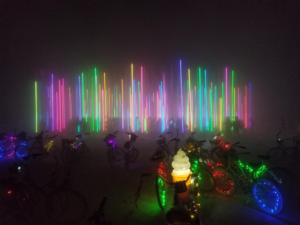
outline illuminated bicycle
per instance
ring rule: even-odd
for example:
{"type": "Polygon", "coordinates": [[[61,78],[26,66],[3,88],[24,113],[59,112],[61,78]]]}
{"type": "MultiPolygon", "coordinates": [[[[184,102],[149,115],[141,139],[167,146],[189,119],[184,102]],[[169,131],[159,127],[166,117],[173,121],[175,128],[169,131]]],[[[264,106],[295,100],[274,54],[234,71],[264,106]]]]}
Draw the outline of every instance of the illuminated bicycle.
{"type": "Polygon", "coordinates": [[[9,157],[13,155],[14,154],[15,144],[16,137],[11,135],[8,135],[3,133],[1,134],[0,135],[0,158],[4,158],[2,157],[7,156],[9,157]]]}
{"type": "MultiPolygon", "coordinates": [[[[261,163],[250,163],[249,165],[245,165],[240,161],[236,158],[240,154],[249,154],[251,152],[237,153],[233,150],[226,153],[222,153],[223,157],[228,161],[227,167],[217,167],[213,169],[213,173],[216,183],[216,191],[220,194],[224,196],[230,196],[234,194],[238,186],[242,189],[246,195],[253,197],[259,208],[264,212],[270,215],[276,215],[281,213],[284,204],[283,197],[283,192],[279,184],[280,180],[276,176],[271,177],[266,174],[267,170],[265,166],[261,163]]],[[[257,156],[265,161],[269,156],[257,156]]],[[[235,146],[239,147],[245,148],[241,146],[235,146]]]]}
{"type": "Polygon", "coordinates": [[[77,134],[75,139],[62,139],[62,146],[63,148],[61,152],[61,157],[63,162],[67,164],[74,164],[79,163],[82,157],[84,157],[91,158],[91,154],[83,139],[85,137],[84,136],[89,134],[90,133],[86,133],[85,135],[79,134],[78,136],[77,134]]]}
{"type": "Polygon", "coordinates": [[[110,166],[114,167],[122,161],[123,161],[125,156],[124,155],[124,150],[116,145],[116,140],[115,142],[116,136],[116,134],[119,132],[117,131],[112,134],[108,134],[103,140],[103,142],[105,142],[108,148],[107,155],[108,153],[108,159],[110,166]]]}
{"type": "Polygon", "coordinates": [[[49,155],[51,151],[55,155],[57,154],[58,150],[57,146],[54,143],[53,139],[57,137],[59,135],[53,135],[55,136],[48,137],[48,134],[45,138],[43,135],[50,131],[41,131],[40,134],[35,137],[29,137],[28,136],[29,140],[34,140],[34,141],[31,146],[32,146],[30,150],[30,154],[39,154],[40,156],[33,160],[37,162],[41,160],[45,155],[49,155]]]}

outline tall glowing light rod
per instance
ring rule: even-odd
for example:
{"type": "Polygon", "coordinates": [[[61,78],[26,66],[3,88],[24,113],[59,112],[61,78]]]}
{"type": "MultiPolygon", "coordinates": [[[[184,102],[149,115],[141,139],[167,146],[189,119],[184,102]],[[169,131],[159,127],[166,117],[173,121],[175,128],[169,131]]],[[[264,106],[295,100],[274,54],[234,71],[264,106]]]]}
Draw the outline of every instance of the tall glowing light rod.
{"type": "Polygon", "coordinates": [[[225,89],[226,87],[225,93],[226,91],[226,118],[228,115],[228,95],[227,82],[228,84],[227,79],[227,66],[226,69],[226,85],[225,89]]]}
{"type": "Polygon", "coordinates": [[[35,81],[35,124],[36,122],[35,130],[37,134],[38,128],[38,119],[37,104],[37,81],[35,81]]]}
{"type": "Polygon", "coordinates": [[[251,127],[252,123],[251,125],[252,118],[251,117],[251,83],[249,83],[249,118],[250,120],[251,119],[250,121],[249,119],[249,127],[251,127]]]}
{"type": "Polygon", "coordinates": [[[201,69],[199,66],[199,105],[200,119],[199,117],[200,125],[200,131],[202,131],[202,101],[201,90],[202,92],[201,88],[202,90],[201,85],[201,69]]]}
{"type": "Polygon", "coordinates": [[[51,91],[52,99],[51,98],[52,102],[52,108],[51,106],[52,112],[52,131],[54,131],[54,117],[55,119],[54,114],[54,99],[53,95],[54,91],[53,86],[54,88],[53,81],[53,73],[52,76],[52,80],[51,89],[52,93],[51,91]]]}
{"type": "Polygon", "coordinates": [[[181,95],[181,112],[182,120],[181,118],[182,126],[182,134],[184,131],[184,126],[183,124],[184,120],[184,116],[183,103],[183,99],[182,84],[182,68],[181,59],[180,61],[180,79],[181,95]]]}

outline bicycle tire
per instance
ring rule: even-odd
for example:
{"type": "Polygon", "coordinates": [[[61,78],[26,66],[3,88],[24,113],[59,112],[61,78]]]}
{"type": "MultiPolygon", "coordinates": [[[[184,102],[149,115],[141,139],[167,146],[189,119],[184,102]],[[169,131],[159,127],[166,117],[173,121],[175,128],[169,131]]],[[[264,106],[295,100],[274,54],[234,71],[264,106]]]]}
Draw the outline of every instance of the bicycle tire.
{"type": "Polygon", "coordinates": [[[270,156],[270,159],[268,161],[275,163],[280,161],[283,157],[284,154],[282,149],[277,147],[273,147],[275,148],[271,148],[267,153],[268,156],[270,156]]]}
{"type": "Polygon", "coordinates": [[[44,149],[41,147],[35,147],[30,150],[30,154],[37,154],[41,155],[33,158],[32,156],[30,159],[32,162],[37,162],[41,161],[44,155],[44,149]]]}
{"type": "Polygon", "coordinates": [[[109,148],[108,151],[108,160],[111,167],[113,167],[119,162],[123,160],[124,160],[125,156],[124,154],[124,150],[122,148],[118,147],[113,147],[115,148],[109,148]]]}
{"type": "Polygon", "coordinates": [[[254,199],[261,211],[270,215],[277,215],[282,212],[283,208],[283,197],[281,191],[281,190],[272,179],[262,178],[258,178],[260,179],[255,180],[253,184],[252,191],[254,199]]]}
{"type": "Polygon", "coordinates": [[[198,173],[200,177],[198,181],[198,188],[203,191],[205,192],[209,192],[215,190],[216,186],[216,182],[214,178],[214,177],[210,171],[204,168],[201,167],[198,169],[198,173]]]}
{"type": "Polygon", "coordinates": [[[3,146],[0,146],[0,158],[3,158],[5,156],[5,152],[3,146]]]}
{"type": "Polygon", "coordinates": [[[70,224],[78,224],[82,222],[85,218],[88,212],[88,205],[86,199],[82,195],[75,191],[68,189],[58,189],[47,198],[46,205],[46,212],[49,219],[59,224],[69,225],[70,224]]]}
{"type": "Polygon", "coordinates": [[[5,155],[10,157],[11,156],[14,154],[15,144],[11,142],[10,144],[9,142],[9,144],[5,146],[5,155]]]}
{"type": "Polygon", "coordinates": [[[83,146],[84,150],[84,155],[88,158],[92,158],[91,152],[90,151],[88,147],[87,147],[85,143],[84,144],[84,148],[83,146]]]}
{"type": "Polygon", "coordinates": [[[20,145],[16,147],[15,150],[14,155],[17,161],[21,162],[25,162],[24,161],[23,157],[28,156],[30,153],[30,151],[28,147],[24,145],[20,145]]]}
{"type": "Polygon", "coordinates": [[[155,187],[156,195],[159,207],[163,210],[165,208],[166,204],[166,184],[164,180],[161,177],[157,175],[156,177],[155,175],[155,187]]]}
{"type": "Polygon", "coordinates": [[[268,169],[265,174],[264,177],[268,177],[276,181],[277,181],[277,185],[278,185],[286,196],[292,194],[295,189],[295,182],[294,175],[289,171],[281,167],[273,167],[269,169],[268,169]],[[271,172],[275,174],[273,175],[268,173],[271,172]],[[275,177],[273,176],[275,175],[277,177],[275,177]]]}
{"type": "Polygon", "coordinates": [[[220,163],[224,162],[224,158],[219,154],[224,150],[219,146],[217,146],[213,148],[210,152],[210,157],[212,160],[213,161],[216,163],[220,163]]]}
{"type": "Polygon", "coordinates": [[[289,161],[291,163],[295,164],[299,164],[300,162],[300,149],[294,147],[290,147],[286,149],[284,154],[287,161],[289,161]]]}
{"type": "Polygon", "coordinates": [[[61,158],[63,162],[63,163],[67,164],[68,162],[68,155],[67,157],[68,152],[70,149],[70,147],[64,147],[61,152],[61,158]]]}
{"type": "Polygon", "coordinates": [[[236,181],[234,175],[229,172],[227,172],[227,169],[222,167],[217,167],[213,169],[212,173],[214,177],[216,186],[216,190],[220,195],[227,196],[227,197],[232,196],[235,192],[237,188],[236,181]]]}
{"type": "Polygon", "coordinates": [[[68,159],[68,163],[71,164],[76,164],[80,163],[82,155],[82,151],[78,148],[70,148],[67,155],[68,159]]]}

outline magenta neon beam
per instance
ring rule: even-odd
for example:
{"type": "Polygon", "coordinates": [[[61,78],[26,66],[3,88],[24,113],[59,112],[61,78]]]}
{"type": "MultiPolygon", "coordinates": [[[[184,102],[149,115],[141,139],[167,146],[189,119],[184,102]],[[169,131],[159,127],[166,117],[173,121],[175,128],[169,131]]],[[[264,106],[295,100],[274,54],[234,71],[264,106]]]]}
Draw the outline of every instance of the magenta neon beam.
{"type": "Polygon", "coordinates": [[[59,81],[59,130],[61,133],[61,119],[62,121],[61,108],[62,104],[61,103],[61,90],[60,79],[59,81]]]}
{"type": "Polygon", "coordinates": [[[227,82],[227,66],[226,68],[226,118],[228,115],[228,95],[227,82]]]}
{"type": "Polygon", "coordinates": [[[54,114],[54,96],[53,98],[54,94],[53,96],[54,91],[53,86],[54,88],[53,81],[53,73],[52,76],[52,82],[51,87],[52,93],[51,91],[52,99],[52,108],[51,106],[52,110],[52,131],[54,131],[54,117],[55,119],[54,114]]]}
{"type": "Polygon", "coordinates": [[[142,102],[141,102],[142,104],[141,109],[142,113],[141,111],[141,118],[142,116],[141,121],[141,131],[143,134],[144,128],[144,121],[143,123],[144,119],[144,115],[143,113],[144,109],[144,105],[143,102],[144,104],[143,97],[143,67],[141,67],[141,96],[142,96],[141,98],[142,102]]]}

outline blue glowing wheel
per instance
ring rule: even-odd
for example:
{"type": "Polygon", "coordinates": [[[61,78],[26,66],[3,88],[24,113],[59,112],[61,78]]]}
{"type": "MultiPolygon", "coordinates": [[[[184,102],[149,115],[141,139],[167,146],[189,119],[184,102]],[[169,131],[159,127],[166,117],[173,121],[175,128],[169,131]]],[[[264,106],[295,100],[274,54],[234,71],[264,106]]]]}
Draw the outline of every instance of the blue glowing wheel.
{"type": "Polygon", "coordinates": [[[15,154],[14,152],[16,160],[19,161],[23,162],[25,160],[22,158],[28,156],[30,151],[29,150],[28,146],[24,144],[20,145],[18,145],[15,149],[15,154]]]}
{"type": "Polygon", "coordinates": [[[283,199],[282,194],[280,190],[273,180],[266,179],[260,178],[255,181],[253,185],[253,196],[259,208],[264,212],[270,215],[276,215],[280,213],[282,211],[283,207],[283,199]]]}
{"type": "Polygon", "coordinates": [[[3,147],[1,145],[0,148],[0,158],[3,158],[5,154],[4,151],[3,147]]]}

